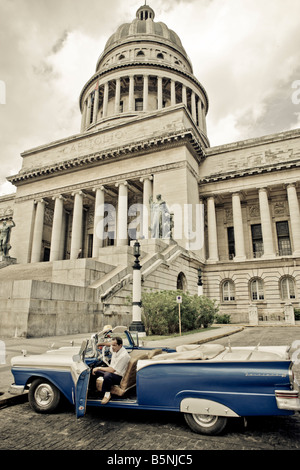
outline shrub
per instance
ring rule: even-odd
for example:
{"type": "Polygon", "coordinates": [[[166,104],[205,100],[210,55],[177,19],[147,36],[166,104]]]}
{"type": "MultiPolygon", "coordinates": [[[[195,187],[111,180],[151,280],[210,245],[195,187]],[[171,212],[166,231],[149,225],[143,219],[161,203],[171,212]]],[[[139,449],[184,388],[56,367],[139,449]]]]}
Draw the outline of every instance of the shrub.
{"type": "Polygon", "coordinates": [[[294,310],[295,318],[296,321],[300,321],[300,310],[299,308],[295,308],[294,310]]]}
{"type": "Polygon", "coordinates": [[[206,328],[213,323],[219,308],[216,304],[216,301],[208,298],[204,296],[193,296],[193,305],[194,311],[196,315],[196,322],[195,327],[201,327],[206,328]]]}
{"type": "Polygon", "coordinates": [[[176,291],[167,290],[156,292],[146,292],[142,294],[143,316],[143,320],[147,335],[162,335],[179,333],[179,311],[176,299],[179,294],[182,298],[182,303],[180,304],[181,316],[181,328],[182,332],[188,331],[202,326],[205,328],[214,321],[214,317],[218,310],[213,301],[205,297],[192,296],[179,290],[176,291]]]}
{"type": "Polygon", "coordinates": [[[215,320],[216,323],[221,324],[229,324],[231,321],[230,315],[226,314],[222,314],[224,315],[216,315],[215,320]]]}

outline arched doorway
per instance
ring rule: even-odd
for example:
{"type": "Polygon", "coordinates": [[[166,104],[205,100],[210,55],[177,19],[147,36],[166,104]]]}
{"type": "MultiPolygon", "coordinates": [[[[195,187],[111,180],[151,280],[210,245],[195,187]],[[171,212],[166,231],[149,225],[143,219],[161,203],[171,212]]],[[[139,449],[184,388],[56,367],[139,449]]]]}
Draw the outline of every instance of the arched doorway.
{"type": "Polygon", "coordinates": [[[177,280],[177,290],[183,290],[181,291],[186,292],[187,288],[187,282],[185,274],[182,272],[181,271],[178,275],[177,280]]]}

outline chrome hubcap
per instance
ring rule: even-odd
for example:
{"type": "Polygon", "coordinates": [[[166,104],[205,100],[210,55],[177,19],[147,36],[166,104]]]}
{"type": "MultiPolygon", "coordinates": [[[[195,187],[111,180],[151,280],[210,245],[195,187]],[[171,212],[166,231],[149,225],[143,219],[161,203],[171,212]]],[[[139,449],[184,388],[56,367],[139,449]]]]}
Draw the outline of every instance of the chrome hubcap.
{"type": "Polygon", "coordinates": [[[203,427],[210,427],[214,425],[217,422],[218,418],[217,416],[200,414],[193,414],[193,417],[196,423],[203,427]]]}
{"type": "Polygon", "coordinates": [[[37,404],[42,407],[46,407],[50,405],[53,400],[54,395],[53,392],[52,387],[48,384],[40,384],[36,389],[34,394],[37,404]]]}

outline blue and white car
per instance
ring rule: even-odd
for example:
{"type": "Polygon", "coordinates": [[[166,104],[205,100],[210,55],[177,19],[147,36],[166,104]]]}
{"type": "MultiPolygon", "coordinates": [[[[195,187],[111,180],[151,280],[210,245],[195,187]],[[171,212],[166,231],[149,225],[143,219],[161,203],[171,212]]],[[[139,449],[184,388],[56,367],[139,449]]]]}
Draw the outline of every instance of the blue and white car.
{"type": "Polygon", "coordinates": [[[57,407],[63,395],[76,408],[77,417],[83,417],[87,407],[114,407],[139,410],[152,410],[182,412],[188,425],[195,432],[213,435],[221,433],[224,429],[229,418],[253,416],[290,415],[300,410],[299,386],[293,375],[293,363],[289,355],[289,346],[229,347],[218,344],[186,345],[173,349],[158,348],[154,349],[139,347],[126,327],[118,327],[112,332],[120,337],[120,330],[128,340],[126,347],[131,357],[127,371],[120,385],[112,388],[112,399],[105,405],[101,404],[101,392],[95,395],[95,390],[88,390],[92,367],[101,359],[105,358],[104,352],[98,350],[99,335],[93,335],[90,339],[83,341],[81,347],[69,347],[48,351],[41,355],[21,356],[12,358],[12,371],[15,381],[10,390],[13,394],[28,392],[29,403],[36,412],[45,413],[53,412],[57,407]]]}

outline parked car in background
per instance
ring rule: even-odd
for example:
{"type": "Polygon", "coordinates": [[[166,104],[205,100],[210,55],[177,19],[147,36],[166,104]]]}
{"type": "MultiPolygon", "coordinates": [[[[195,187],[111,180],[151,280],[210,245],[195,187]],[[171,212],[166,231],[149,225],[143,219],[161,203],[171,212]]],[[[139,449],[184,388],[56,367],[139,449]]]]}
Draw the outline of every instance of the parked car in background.
{"type": "Polygon", "coordinates": [[[140,346],[125,327],[118,327],[113,330],[101,332],[84,341],[80,347],[68,347],[48,351],[41,355],[21,356],[12,359],[12,373],[15,380],[10,389],[11,393],[23,393],[28,390],[29,403],[36,412],[47,413],[55,411],[63,395],[74,406],[78,418],[84,416],[87,407],[116,407],[122,409],[170,411],[184,413],[186,422],[193,431],[211,435],[221,433],[225,428],[229,418],[253,416],[290,415],[300,410],[299,386],[293,377],[293,365],[288,346],[227,347],[217,344],[185,345],[175,349],[159,348],[152,349],[140,346]],[[111,391],[112,399],[105,405],[101,404],[102,395],[88,388],[91,370],[100,360],[107,360],[107,348],[97,349],[98,341],[113,335],[118,336],[123,335],[126,339],[125,346],[131,356],[127,371],[119,386],[114,386],[111,391]]]}

